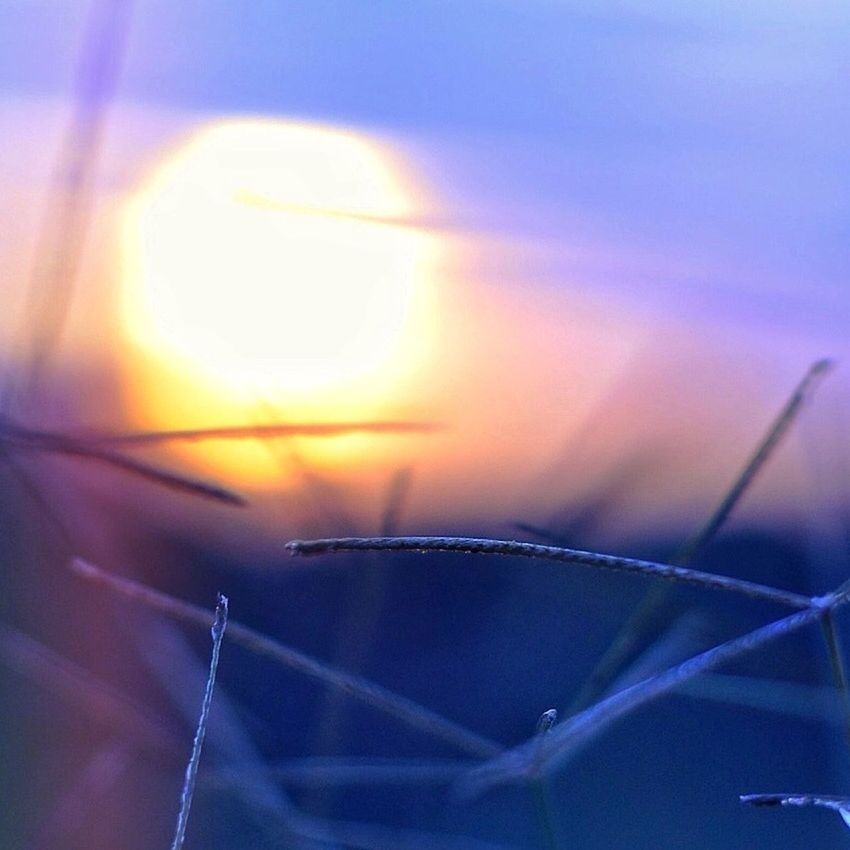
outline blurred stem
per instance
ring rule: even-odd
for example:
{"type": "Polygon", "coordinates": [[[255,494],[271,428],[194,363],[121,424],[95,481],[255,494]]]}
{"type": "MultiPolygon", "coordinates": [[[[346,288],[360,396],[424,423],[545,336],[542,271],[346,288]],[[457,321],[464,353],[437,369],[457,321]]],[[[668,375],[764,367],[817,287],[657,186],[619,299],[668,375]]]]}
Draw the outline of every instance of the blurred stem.
{"type": "MultiPolygon", "coordinates": [[[[819,381],[832,367],[832,360],[822,359],[812,364],[794,389],[732,484],[704,524],[684,544],[675,554],[671,563],[677,566],[686,566],[717,534],[796,418],[804,402],[819,381]]],[[[570,714],[583,710],[602,694],[621,669],[646,633],[656,615],[671,595],[672,588],[658,583],[650,589],[626,621],[577,694],[568,710],[570,714]]]]}
{"type": "Polygon", "coordinates": [[[827,612],[820,621],[826,645],[834,682],[840,699],[844,716],[844,730],[847,743],[850,748],[850,690],[849,690],[845,663],[839,638],[831,612],[827,612]]]}
{"type": "Polygon", "coordinates": [[[530,785],[535,804],[537,815],[544,841],[544,845],[547,850],[558,850],[558,843],[553,810],[546,782],[544,777],[540,776],[531,781],[530,785]]]}

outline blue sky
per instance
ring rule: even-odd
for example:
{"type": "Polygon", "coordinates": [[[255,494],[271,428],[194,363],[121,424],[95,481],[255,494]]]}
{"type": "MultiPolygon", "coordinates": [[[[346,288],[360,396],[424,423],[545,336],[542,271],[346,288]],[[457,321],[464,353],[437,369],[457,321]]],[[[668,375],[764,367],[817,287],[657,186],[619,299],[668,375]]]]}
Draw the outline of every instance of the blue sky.
{"type": "MultiPolygon", "coordinates": [[[[693,384],[694,410],[728,403],[730,422],[742,418],[739,399],[746,399],[754,435],[808,364],[824,354],[847,360],[850,319],[850,201],[847,143],[850,127],[850,7],[845,3],[706,2],[696,3],[473,0],[254,2],[144,0],[135,4],[127,58],[120,86],[119,134],[149,154],[192,121],[240,112],[313,119],[391,135],[442,204],[448,229],[483,236],[467,265],[482,296],[510,305],[556,292],[581,298],[599,325],[597,347],[615,346],[630,321],[651,347],[649,375],[657,376],[657,358],[674,370],[704,376],[693,384]],[[148,133],[144,116],[167,116],[148,133]]],[[[5,4],[0,32],[0,98],[54,99],[69,94],[89,4],[64,0],[28,0],[5,4]]],[[[561,361],[597,365],[585,328],[572,328],[557,306],[543,306],[547,327],[517,329],[500,350],[480,349],[480,362],[513,362],[548,334],[547,347],[537,353],[553,378],[523,385],[534,402],[574,386],[575,376],[561,361]],[[575,351],[577,335],[588,352],[575,351]]],[[[489,326],[494,346],[507,332],[506,320],[479,306],[469,313],[489,326]]],[[[657,386],[644,375],[660,398],[682,390],[673,378],[657,386]]],[[[21,168],[18,149],[0,167],[7,174],[21,168]]],[[[502,399],[501,376],[491,376],[493,399],[502,399]]],[[[845,367],[835,379],[850,399],[845,367]]],[[[16,127],[17,147],[29,131],[16,127]]]]}
{"type": "MultiPolygon", "coordinates": [[[[681,290],[728,313],[730,299],[755,316],[762,310],[760,292],[787,302],[785,319],[793,324],[804,310],[812,325],[850,319],[846,289],[850,211],[847,162],[850,7],[841,3],[662,3],[522,2],[399,2],[395,0],[231,3],[220,0],[175,3],[137,2],[121,98],[150,105],[213,112],[256,112],[314,118],[390,130],[415,140],[440,190],[481,225],[531,231],[567,242],[571,236],[605,241],[624,259],[613,273],[609,264],[579,271],[587,285],[628,287],[620,278],[632,271],[633,286],[673,302],[681,290]],[[666,259],[646,267],[647,254],[666,259]]],[[[0,87],[16,94],[51,95],[68,91],[87,4],[62,0],[7,3],[0,35],[0,87]]],[[[554,279],[576,271],[556,257],[539,273],[554,279]]]]}

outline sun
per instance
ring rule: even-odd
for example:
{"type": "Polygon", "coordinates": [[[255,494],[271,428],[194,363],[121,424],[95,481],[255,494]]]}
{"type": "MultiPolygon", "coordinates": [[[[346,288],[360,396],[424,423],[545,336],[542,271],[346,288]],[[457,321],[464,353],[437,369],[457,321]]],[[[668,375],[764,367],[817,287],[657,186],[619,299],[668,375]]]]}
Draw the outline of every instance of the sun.
{"type": "MultiPolygon", "coordinates": [[[[128,203],[123,217],[120,325],[132,348],[130,409],[137,424],[167,428],[262,420],[264,411],[289,419],[367,418],[386,409],[394,387],[418,368],[434,340],[435,238],[414,224],[422,216],[420,192],[390,148],[354,132],[322,126],[262,119],[221,121],[202,128],[164,155],[128,203]]],[[[269,454],[260,446],[229,448],[215,446],[217,465],[256,483],[269,467],[269,454]]],[[[208,467],[215,461],[196,454],[208,467]]]]}

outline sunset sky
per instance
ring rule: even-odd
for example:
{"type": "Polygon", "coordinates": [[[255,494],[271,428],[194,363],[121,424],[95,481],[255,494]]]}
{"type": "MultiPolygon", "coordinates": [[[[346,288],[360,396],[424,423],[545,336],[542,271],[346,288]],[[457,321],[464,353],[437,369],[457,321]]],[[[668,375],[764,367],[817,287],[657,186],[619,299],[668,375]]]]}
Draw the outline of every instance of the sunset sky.
{"type": "MultiPolygon", "coordinates": [[[[132,10],[127,47],[96,177],[97,204],[64,358],[66,366],[89,349],[123,364],[124,405],[80,412],[85,421],[175,428],[276,415],[286,418],[425,418],[449,427],[421,443],[399,438],[297,447],[313,463],[347,476],[357,455],[356,480],[376,480],[400,464],[416,463],[424,510],[439,497],[480,513],[480,493],[489,490],[492,517],[509,510],[557,469],[572,440],[581,460],[569,487],[541,499],[577,497],[631,453],[663,433],[658,493],[689,498],[723,484],[806,366],[816,357],[845,355],[848,320],[846,43],[850,14],[844,4],[707,3],[676,8],[634,0],[604,11],[595,3],[469,2],[449,27],[440,3],[143,3],[132,10]],[[206,378],[191,378],[167,345],[158,356],[181,375],[176,383],[132,354],[133,331],[117,320],[128,277],[128,214],[167,166],[222,123],[249,119],[269,127],[346,134],[374,156],[381,178],[358,177],[395,181],[396,198],[365,212],[398,220],[353,225],[420,241],[399,262],[424,282],[417,315],[389,333],[417,350],[402,356],[387,341],[371,368],[297,394],[275,385],[228,402],[207,361],[206,378]],[[153,382],[161,404],[148,403],[144,382],[153,382]],[[103,330],[91,335],[93,315],[103,330]]],[[[0,261],[12,305],[26,281],[50,169],[66,118],[87,21],[78,2],[14,3],[0,34],[3,218],[0,261]]],[[[187,230],[167,226],[175,245],[188,246],[166,273],[197,281],[240,262],[237,245],[224,260],[220,240],[195,212],[205,207],[204,194],[175,211],[187,230]],[[211,245],[207,270],[196,263],[201,244],[211,245]]],[[[264,173],[237,144],[226,165],[194,178],[214,193],[218,176],[231,167],[250,195],[284,173],[277,203],[293,205],[287,177],[312,167],[294,148],[264,173]]],[[[246,486],[268,477],[247,472],[268,459],[255,445],[214,471],[226,476],[241,464],[246,486]]],[[[848,396],[840,368],[827,391],[833,409],[848,396]]],[[[330,210],[337,202],[331,194],[298,202],[330,210]]],[[[340,200],[343,217],[363,212],[340,200]]]]}

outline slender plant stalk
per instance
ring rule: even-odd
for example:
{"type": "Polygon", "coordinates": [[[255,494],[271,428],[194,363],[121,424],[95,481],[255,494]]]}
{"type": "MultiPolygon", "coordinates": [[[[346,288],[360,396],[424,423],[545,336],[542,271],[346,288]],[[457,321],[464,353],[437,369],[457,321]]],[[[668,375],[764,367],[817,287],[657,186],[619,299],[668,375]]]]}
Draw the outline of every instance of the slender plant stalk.
{"type": "Polygon", "coordinates": [[[840,796],[828,795],[767,793],[742,795],[739,799],[742,803],[757,807],[817,807],[826,808],[838,813],[846,825],[850,828],[850,798],[840,796]]]}
{"type": "Polygon", "coordinates": [[[849,748],[850,746],[850,694],[844,657],[838,633],[831,613],[827,612],[821,621],[822,631],[830,663],[834,683],[838,694],[842,709],[845,738],[849,748]]]}
{"type": "MultiPolygon", "coordinates": [[[[500,745],[443,717],[439,714],[362,677],[343,672],[248,627],[231,620],[228,629],[228,640],[286,667],[339,690],[364,703],[395,718],[408,726],[451,744],[462,751],[480,758],[490,758],[502,751],[500,745]]],[[[117,593],[178,620],[206,627],[208,616],[205,610],[136,582],[112,574],[79,558],[74,558],[70,564],[72,571],[82,578],[104,586],[117,593]]]]}
{"type": "Polygon", "coordinates": [[[456,552],[468,554],[495,555],[543,559],[621,572],[636,573],[667,580],[727,591],[770,601],[780,605],[797,608],[806,608],[811,602],[807,596],[744,580],[676,566],[611,555],[515,541],[456,537],[368,537],[364,538],[334,538],[306,541],[294,540],[285,546],[292,555],[307,556],[336,552],[376,551],[413,552],[456,552]]]}
{"type": "MultiPolygon", "coordinates": [[[[355,671],[363,670],[373,645],[381,614],[386,601],[389,575],[376,554],[371,554],[359,565],[356,577],[348,595],[345,614],[337,633],[336,646],[332,658],[334,667],[355,671]]],[[[313,750],[322,753],[337,751],[346,724],[343,695],[338,691],[327,691],[317,714],[317,720],[313,750]]],[[[395,533],[401,519],[412,481],[411,468],[404,467],[393,473],[386,493],[379,526],[382,536],[395,533]]],[[[329,807],[331,796],[330,789],[325,789],[321,799],[316,799],[311,807],[315,814],[323,813],[323,807],[329,807]]]]}
{"type": "Polygon", "coordinates": [[[301,815],[293,824],[293,829],[302,837],[318,843],[322,846],[343,847],[347,850],[420,850],[521,850],[517,847],[466,836],[457,836],[445,833],[431,833],[370,823],[364,823],[317,818],[309,815],[301,815]]]}
{"type": "Polygon", "coordinates": [[[29,636],[0,622],[0,664],[79,710],[80,714],[97,723],[102,723],[131,741],[135,745],[157,754],[165,753],[170,757],[182,752],[181,741],[176,730],[125,695],[91,673],[29,636]]]}
{"type": "Polygon", "coordinates": [[[472,771],[464,784],[467,790],[474,792],[500,782],[532,778],[542,772],[547,773],[561,765],[582,746],[628,714],[701,674],[822,619],[828,613],[847,603],[850,596],[845,586],[823,597],[813,598],[809,607],[703,652],[672,668],[606,698],[566,720],[551,731],[543,741],[533,739],[511,750],[472,771]]]}
{"type": "Polygon", "coordinates": [[[108,465],[172,490],[235,506],[243,506],[247,503],[240,495],[220,486],[186,476],[175,474],[107,449],[82,443],[58,433],[37,432],[19,428],[12,430],[0,426],[0,441],[9,450],[41,451],[92,460],[108,465]]]}
{"type": "Polygon", "coordinates": [[[676,561],[688,561],[712,539],[723,525],[756,476],[770,457],[782,438],[794,422],[804,403],[814,390],[819,382],[833,367],[833,361],[825,358],[813,363],[793,391],[774,421],[735,481],[715,510],[700,530],[685,544],[677,555],[676,561]]]}
{"type": "MultiPolygon", "coordinates": [[[[815,389],[819,381],[832,367],[832,360],[821,359],[810,366],[806,373],[797,385],[731,486],[702,527],[697,530],[674,555],[672,563],[678,566],[685,566],[715,537],[794,422],[806,399],[815,389]]],[[[672,589],[657,582],[638,604],[598,662],[588,678],[579,689],[569,709],[571,714],[586,708],[605,690],[634,651],[658,612],[670,596],[672,589]]]]}
{"type": "Polygon", "coordinates": [[[171,850],[180,850],[183,846],[196,780],[209,714],[219,660],[221,646],[227,624],[228,600],[226,596],[219,593],[214,622],[211,631],[213,643],[210,665],[197,728],[194,738],[191,755],[187,766],[182,789],[177,822],[171,850]]]}
{"type": "Polygon", "coordinates": [[[762,793],[756,794],[740,795],[741,803],[754,806],[777,806],[781,805],[802,806],[808,806],[812,805],[819,806],[850,808],[850,798],[836,795],[820,795],[785,793],[762,793]]]}
{"type": "Polygon", "coordinates": [[[531,789],[538,815],[538,819],[542,830],[545,847],[549,850],[558,850],[559,845],[554,818],[554,810],[551,802],[545,777],[539,776],[532,780],[531,789]]]}
{"type": "MultiPolygon", "coordinates": [[[[478,763],[471,760],[412,760],[393,758],[382,759],[372,758],[312,756],[273,764],[264,768],[265,774],[284,784],[308,788],[323,788],[329,785],[344,785],[361,786],[449,785],[463,773],[473,768],[478,763]]],[[[199,775],[203,784],[215,787],[239,786],[251,778],[243,769],[227,769],[199,775]]]]}
{"type": "Polygon", "coordinates": [[[46,208],[39,229],[35,260],[27,289],[27,300],[17,339],[24,368],[19,379],[9,381],[3,390],[0,405],[6,411],[22,392],[37,389],[61,337],[72,300],[91,220],[98,162],[109,111],[117,86],[126,50],[132,15],[133,0],[98,0],[92,4],[78,63],[71,112],[53,165],[46,208]]]}
{"type": "Polygon", "coordinates": [[[234,440],[300,436],[329,437],[361,432],[380,433],[403,433],[432,431],[438,426],[428,423],[394,421],[331,423],[296,423],[148,432],[132,434],[98,434],[75,436],[23,427],[2,416],[0,420],[0,442],[9,449],[49,452],[88,459],[109,465],[170,489],[235,506],[245,506],[244,497],[218,485],[163,470],[144,462],[110,450],[110,447],[122,446],[133,447],[172,441],[234,440]]]}
{"type": "Polygon", "coordinates": [[[814,720],[844,726],[844,716],[835,704],[835,688],[831,685],[811,685],[788,681],[727,674],[706,674],[676,689],[678,695],[705,701],[705,700],[808,720],[814,720]]]}
{"type": "Polygon", "coordinates": [[[267,439],[303,436],[318,437],[332,437],[358,433],[420,433],[436,430],[438,426],[432,423],[407,421],[355,421],[351,422],[309,423],[283,423],[145,432],[121,434],[96,433],[79,436],[79,441],[90,445],[105,446],[142,446],[174,441],[195,442],[212,440],[267,439]]]}

